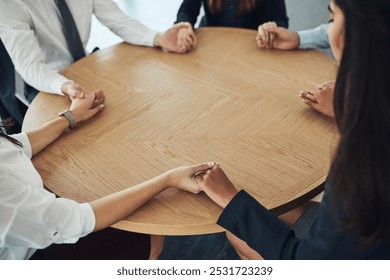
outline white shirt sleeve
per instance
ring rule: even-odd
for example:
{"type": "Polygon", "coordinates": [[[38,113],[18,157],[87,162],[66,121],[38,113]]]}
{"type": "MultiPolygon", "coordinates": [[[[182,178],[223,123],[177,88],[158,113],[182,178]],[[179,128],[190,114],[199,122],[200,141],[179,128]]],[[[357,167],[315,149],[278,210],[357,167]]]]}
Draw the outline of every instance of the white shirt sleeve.
{"type": "Polygon", "coordinates": [[[298,48],[305,49],[321,49],[328,48],[330,47],[328,38],[327,31],[329,24],[322,24],[316,28],[308,30],[300,31],[299,30],[298,34],[300,38],[300,47],[298,48]]]}
{"type": "Polygon", "coordinates": [[[26,132],[20,132],[22,133],[16,134],[11,135],[12,137],[20,142],[21,142],[22,146],[23,147],[21,147],[24,153],[31,159],[32,157],[32,150],[30,142],[28,136],[26,132]]]}
{"type": "Polygon", "coordinates": [[[32,28],[32,21],[30,15],[24,6],[19,1],[6,1],[2,0],[0,12],[0,36],[12,60],[16,70],[22,77],[24,81],[40,91],[62,95],[61,86],[70,80],[54,71],[45,63],[38,41],[32,28]]]}
{"type": "Polygon", "coordinates": [[[113,32],[123,39],[125,42],[136,45],[153,46],[154,39],[158,32],[150,29],[141,23],[137,20],[126,15],[120,10],[116,3],[110,0],[94,0],[94,13],[97,18],[106,26],[113,32]]]}
{"type": "Polygon", "coordinates": [[[1,215],[0,224],[0,247],[13,247],[44,248],[53,243],[74,243],[80,238],[90,233],[93,229],[95,225],[95,217],[92,208],[88,203],[80,204],[70,200],[62,198],[56,198],[55,195],[37,186],[32,186],[16,173],[5,167],[0,168],[0,211],[1,215]]]}

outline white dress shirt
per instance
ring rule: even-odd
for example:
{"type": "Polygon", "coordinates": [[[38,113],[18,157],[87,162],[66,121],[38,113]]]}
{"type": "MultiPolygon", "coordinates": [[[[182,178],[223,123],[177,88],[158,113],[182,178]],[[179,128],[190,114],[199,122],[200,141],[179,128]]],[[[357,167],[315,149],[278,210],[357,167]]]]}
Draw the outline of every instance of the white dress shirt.
{"type": "MultiPolygon", "coordinates": [[[[53,0],[0,0],[0,37],[12,59],[16,69],[20,74],[25,82],[38,90],[50,93],[61,94],[61,86],[70,80],[58,73],[74,61],[67,47],[56,5],[53,0]]],[[[96,15],[97,19],[126,42],[137,45],[153,46],[153,42],[157,32],[148,28],[136,20],[125,15],[112,0],[68,0],[66,1],[73,16],[85,49],[90,36],[92,15],[96,15]]]]}
{"type": "Polygon", "coordinates": [[[29,259],[37,249],[46,247],[54,243],[75,243],[79,238],[91,233],[95,225],[95,216],[90,204],[80,204],[64,198],[56,198],[55,195],[45,190],[40,176],[31,161],[31,147],[28,137],[24,132],[13,136],[22,143],[23,147],[15,145],[4,138],[0,137],[0,259],[29,259]]]}

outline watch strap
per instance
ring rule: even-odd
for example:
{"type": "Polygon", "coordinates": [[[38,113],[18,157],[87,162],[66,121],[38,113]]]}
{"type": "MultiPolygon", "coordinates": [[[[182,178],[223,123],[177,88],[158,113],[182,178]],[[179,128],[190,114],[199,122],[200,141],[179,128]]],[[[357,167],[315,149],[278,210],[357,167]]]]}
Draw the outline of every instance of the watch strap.
{"type": "Polygon", "coordinates": [[[64,117],[68,120],[69,124],[69,127],[72,129],[76,127],[76,120],[72,113],[69,109],[68,109],[64,111],[59,113],[59,116],[64,117]]]}

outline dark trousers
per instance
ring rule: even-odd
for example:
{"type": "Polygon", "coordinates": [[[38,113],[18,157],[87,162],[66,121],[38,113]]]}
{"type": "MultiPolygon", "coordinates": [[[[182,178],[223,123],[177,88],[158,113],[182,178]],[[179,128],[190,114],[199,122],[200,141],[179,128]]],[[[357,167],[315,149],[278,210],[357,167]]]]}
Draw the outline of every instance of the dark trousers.
{"type": "Polygon", "coordinates": [[[110,228],[105,229],[92,233],[87,236],[82,238],[76,244],[54,244],[44,249],[37,250],[29,260],[146,260],[149,258],[150,250],[150,236],[148,235],[129,232],[110,228]]]}
{"type": "Polygon", "coordinates": [[[239,257],[236,252],[227,239],[225,232],[221,233],[189,236],[168,236],[165,238],[163,251],[161,253],[159,259],[162,260],[239,260],[239,257]]]}

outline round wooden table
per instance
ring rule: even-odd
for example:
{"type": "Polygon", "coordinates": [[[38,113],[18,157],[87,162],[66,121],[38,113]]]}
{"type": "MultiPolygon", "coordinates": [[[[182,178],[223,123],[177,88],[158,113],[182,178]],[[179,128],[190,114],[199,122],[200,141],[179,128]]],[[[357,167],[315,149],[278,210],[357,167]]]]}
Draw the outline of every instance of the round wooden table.
{"type": "MultiPolygon", "coordinates": [[[[60,196],[83,202],[90,201],[144,181],[174,167],[210,161],[219,162],[236,187],[245,189],[266,207],[279,214],[316,195],[322,190],[319,186],[324,180],[329,168],[330,159],[337,137],[334,121],[314,111],[303,104],[298,96],[299,91],[335,78],[336,64],[329,58],[317,51],[290,51],[260,50],[255,43],[255,31],[223,28],[202,28],[197,31],[198,45],[192,52],[183,55],[166,53],[154,48],[134,46],[124,43],[97,52],[68,67],[63,73],[72,80],[90,89],[103,89],[106,95],[105,108],[97,117],[66,133],[52,145],[34,157],[33,161],[48,188],[60,196]]],[[[124,220],[113,227],[136,232],[167,235],[183,235],[213,233],[224,230],[215,223],[222,210],[202,193],[197,195],[169,188],[124,220]]],[[[23,130],[30,130],[56,117],[57,113],[70,106],[68,98],[40,93],[29,107],[23,126],[23,130]]]]}

